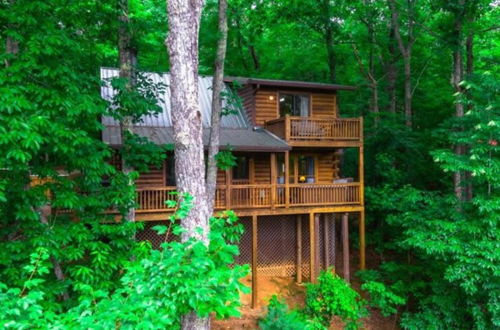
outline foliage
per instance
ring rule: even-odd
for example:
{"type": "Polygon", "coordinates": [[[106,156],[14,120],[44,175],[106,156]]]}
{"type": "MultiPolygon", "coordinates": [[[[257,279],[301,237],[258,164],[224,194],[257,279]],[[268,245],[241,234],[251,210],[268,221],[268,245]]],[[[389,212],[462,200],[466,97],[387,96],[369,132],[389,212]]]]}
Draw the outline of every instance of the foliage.
{"type": "MultiPolygon", "coordinates": [[[[396,286],[391,286],[374,279],[368,279],[373,276],[367,274],[372,273],[378,274],[376,271],[365,271],[358,274],[364,281],[361,287],[361,289],[369,293],[369,298],[368,302],[370,306],[380,309],[383,316],[389,316],[398,312],[398,306],[404,305],[406,303],[406,299],[397,293],[402,290],[396,286]]],[[[376,275],[375,278],[379,278],[379,275],[376,275]]]]}
{"type": "Polygon", "coordinates": [[[232,152],[232,147],[228,145],[227,149],[219,151],[215,156],[215,159],[217,163],[217,167],[222,170],[226,170],[229,169],[237,164],[236,162],[236,158],[232,152]]]}
{"type": "Polygon", "coordinates": [[[265,317],[259,321],[259,327],[264,330],[282,330],[286,329],[290,330],[294,330],[313,329],[313,328],[299,311],[295,310],[289,310],[285,302],[281,300],[275,295],[273,295],[269,302],[267,309],[267,313],[265,317]]]}
{"type": "Polygon", "coordinates": [[[318,278],[316,283],[307,284],[305,314],[310,318],[326,327],[329,326],[333,316],[339,316],[345,323],[346,328],[351,329],[357,329],[360,325],[360,319],[368,315],[365,303],[357,292],[353,289],[341,278],[329,270],[322,272],[318,278]]]}

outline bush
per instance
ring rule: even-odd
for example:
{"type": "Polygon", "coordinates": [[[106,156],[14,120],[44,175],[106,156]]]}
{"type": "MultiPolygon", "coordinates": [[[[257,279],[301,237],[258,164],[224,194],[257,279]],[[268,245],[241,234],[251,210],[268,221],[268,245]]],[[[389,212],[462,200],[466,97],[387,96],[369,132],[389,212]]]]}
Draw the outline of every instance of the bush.
{"type": "Polygon", "coordinates": [[[365,306],[366,304],[355,290],[350,287],[350,285],[341,278],[329,271],[324,271],[319,275],[317,284],[313,283],[307,285],[306,298],[306,305],[305,312],[311,319],[320,323],[325,327],[329,326],[333,316],[339,316],[345,323],[347,329],[357,329],[360,325],[359,320],[363,317],[368,316],[368,312],[365,306]]]}
{"type": "Polygon", "coordinates": [[[276,295],[273,295],[269,302],[268,308],[268,312],[265,317],[259,321],[259,327],[264,330],[292,330],[315,329],[299,311],[295,310],[289,310],[287,304],[282,300],[278,299],[276,295]]]}

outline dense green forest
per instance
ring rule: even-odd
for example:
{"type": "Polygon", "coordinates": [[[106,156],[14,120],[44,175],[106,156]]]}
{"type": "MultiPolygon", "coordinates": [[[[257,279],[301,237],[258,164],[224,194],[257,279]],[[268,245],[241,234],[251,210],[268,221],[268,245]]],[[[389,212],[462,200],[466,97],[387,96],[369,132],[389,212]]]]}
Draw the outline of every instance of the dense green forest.
{"type": "MultiPolygon", "coordinates": [[[[474,0],[386,0],[283,0],[279,1],[229,0],[225,75],[335,83],[356,86],[356,91],[340,92],[341,116],[365,116],[367,242],[370,253],[367,270],[357,275],[363,281],[381,284],[377,306],[397,314],[402,329],[492,329],[500,327],[500,145],[500,104],[499,99],[500,49],[498,1],[474,0]],[[396,307],[387,306],[398,297],[396,307]]],[[[164,86],[154,86],[145,78],[137,83],[151,92],[133,92],[120,78],[113,82],[120,91],[112,108],[100,96],[99,68],[119,66],[119,29],[127,29],[139,71],[169,71],[169,60],[165,42],[169,27],[165,0],[129,0],[125,27],[123,1],[7,0],[0,2],[0,305],[0,324],[7,328],[178,328],[181,316],[194,310],[202,317],[214,312],[220,317],[238,316],[238,291],[246,289],[236,280],[248,274],[247,266],[229,267],[238,251],[234,245],[243,230],[234,215],[213,220],[209,246],[190,242],[170,242],[170,249],[152,250],[148,243],[134,241],[134,233],[143,226],[137,222],[113,223],[103,212],[114,207],[124,214],[131,208],[135,171],[119,171],[108,163],[113,151],[101,141],[101,116],[110,114],[120,119],[136,117],[155,110],[155,96],[164,86]],[[210,283],[200,293],[197,284],[210,283]]],[[[218,33],[218,1],[206,0],[202,13],[199,43],[199,73],[213,75],[218,33]]],[[[123,154],[135,170],[162,161],[165,149],[131,135],[123,154]]],[[[176,217],[183,218],[192,206],[186,197],[176,217]]],[[[182,228],[173,222],[171,227],[160,226],[157,231],[182,233],[182,228]]]]}

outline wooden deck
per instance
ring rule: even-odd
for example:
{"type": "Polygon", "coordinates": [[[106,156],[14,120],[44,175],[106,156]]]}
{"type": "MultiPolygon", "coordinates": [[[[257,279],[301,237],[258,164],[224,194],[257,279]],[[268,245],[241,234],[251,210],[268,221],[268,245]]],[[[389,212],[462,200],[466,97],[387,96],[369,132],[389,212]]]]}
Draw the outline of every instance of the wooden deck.
{"type": "MultiPolygon", "coordinates": [[[[249,214],[255,212],[273,214],[286,214],[295,212],[299,209],[311,208],[318,209],[324,208],[330,210],[338,207],[344,209],[357,209],[362,206],[362,190],[358,182],[352,183],[312,184],[291,184],[287,185],[257,184],[218,186],[216,190],[215,210],[233,209],[239,214],[249,214]]],[[[152,216],[148,218],[148,214],[160,213],[165,214],[173,212],[165,203],[166,200],[175,200],[178,196],[170,194],[177,188],[173,187],[158,187],[158,188],[137,189],[137,207],[136,212],[139,220],[154,220],[158,218],[152,216]]]]}
{"type": "Polygon", "coordinates": [[[266,122],[266,129],[283,139],[292,146],[305,147],[316,146],[320,147],[323,146],[327,147],[338,146],[354,147],[359,146],[362,142],[362,118],[308,117],[287,116],[281,118],[272,120],[266,122]]]}

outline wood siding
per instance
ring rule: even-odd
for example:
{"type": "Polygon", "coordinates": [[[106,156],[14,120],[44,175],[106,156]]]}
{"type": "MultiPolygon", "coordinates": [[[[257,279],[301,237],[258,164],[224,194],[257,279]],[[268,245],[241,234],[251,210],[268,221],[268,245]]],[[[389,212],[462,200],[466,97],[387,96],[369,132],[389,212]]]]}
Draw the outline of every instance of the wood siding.
{"type": "Polygon", "coordinates": [[[255,125],[260,126],[264,126],[265,122],[271,120],[275,119],[279,117],[277,94],[277,91],[263,90],[258,90],[255,96],[255,125]]]}
{"type": "Polygon", "coordinates": [[[252,85],[246,85],[238,89],[238,95],[240,98],[248,119],[252,125],[255,125],[255,91],[252,85]]]}
{"type": "MultiPolygon", "coordinates": [[[[279,118],[279,103],[278,99],[279,93],[287,93],[287,90],[272,90],[266,89],[257,91],[254,98],[254,104],[247,98],[254,93],[250,93],[249,88],[245,87],[240,94],[241,97],[249,118],[254,120],[253,123],[258,126],[264,126],[265,122],[271,120],[279,118]]],[[[337,98],[335,93],[311,93],[307,91],[303,91],[303,94],[310,96],[311,107],[310,110],[312,117],[338,117],[337,102],[337,98]]],[[[290,93],[301,93],[301,91],[293,91],[290,93]]]]}
{"type": "Polygon", "coordinates": [[[270,163],[270,158],[269,154],[264,154],[260,155],[256,154],[254,160],[254,179],[256,184],[261,184],[270,183],[271,172],[270,163]]]}
{"type": "Polygon", "coordinates": [[[164,170],[161,166],[160,168],[150,167],[150,171],[148,172],[143,172],[141,173],[136,181],[136,184],[137,188],[160,187],[165,186],[165,183],[164,170]]]}
{"type": "Polygon", "coordinates": [[[317,167],[318,179],[318,183],[332,183],[334,179],[339,178],[339,157],[337,153],[329,152],[331,153],[322,153],[317,155],[318,162],[317,167]]]}
{"type": "Polygon", "coordinates": [[[311,94],[312,102],[312,117],[318,117],[337,116],[336,94],[330,93],[328,94],[318,93],[311,94]]]}

